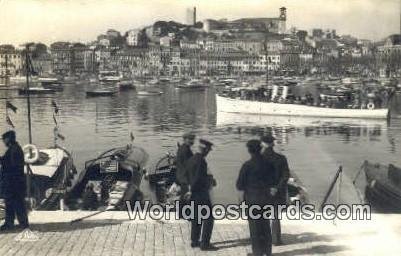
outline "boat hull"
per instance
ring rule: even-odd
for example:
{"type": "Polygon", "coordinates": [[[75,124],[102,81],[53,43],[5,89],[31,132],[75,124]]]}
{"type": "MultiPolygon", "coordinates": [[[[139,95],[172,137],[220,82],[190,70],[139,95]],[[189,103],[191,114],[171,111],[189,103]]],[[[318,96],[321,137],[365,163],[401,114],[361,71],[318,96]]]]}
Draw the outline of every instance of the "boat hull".
{"type": "Polygon", "coordinates": [[[87,97],[106,97],[115,96],[113,95],[117,92],[111,91],[87,91],[86,94],[87,97]]]}
{"type": "Polygon", "coordinates": [[[361,118],[382,119],[386,119],[389,113],[388,109],[375,109],[371,110],[365,109],[338,109],[292,104],[284,104],[268,102],[253,101],[247,100],[233,99],[216,95],[216,99],[217,111],[232,113],[240,113],[264,115],[293,116],[323,117],[332,118],[361,118]]]}
{"type": "Polygon", "coordinates": [[[375,208],[377,210],[381,212],[396,213],[401,213],[401,185],[400,180],[401,174],[401,170],[391,165],[387,166],[379,164],[373,164],[366,161],[363,166],[365,173],[367,181],[367,185],[365,189],[365,194],[367,199],[375,208]],[[394,178],[394,173],[398,174],[397,175],[397,179],[394,178]],[[391,173],[390,168],[396,171],[391,173]]]}

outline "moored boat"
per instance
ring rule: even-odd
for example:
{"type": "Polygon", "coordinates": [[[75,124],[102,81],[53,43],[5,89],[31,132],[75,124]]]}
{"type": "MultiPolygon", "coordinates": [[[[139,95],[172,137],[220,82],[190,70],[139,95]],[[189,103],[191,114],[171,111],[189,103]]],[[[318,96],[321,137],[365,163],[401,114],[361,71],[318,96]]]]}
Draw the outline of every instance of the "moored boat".
{"type": "Polygon", "coordinates": [[[123,210],[126,206],[126,201],[134,202],[143,200],[143,195],[140,189],[140,185],[144,171],[145,165],[148,159],[148,155],[142,148],[129,145],[125,147],[113,148],[101,154],[96,158],[86,162],[84,171],[80,175],[79,179],[65,197],[65,202],[68,208],[72,210],[76,209],[93,210],[108,210],[112,209],[117,210],[123,210]]]}
{"type": "Polygon", "coordinates": [[[21,95],[25,95],[29,93],[30,94],[52,94],[56,92],[56,90],[47,88],[39,87],[30,87],[29,89],[25,88],[22,88],[18,89],[18,93],[21,95]]]}
{"type": "MultiPolygon", "coordinates": [[[[39,210],[55,210],[60,209],[60,201],[64,196],[66,192],[71,186],[73,180],[77,173],[71,154],[66,149],[56,146],[56,147],[37,150],[34,155],[36,160],[31,163],[29,167],[32,172],[30,176],[31,180],[31,196],[33,199],[33,203],[32,207],[39,210]]],[[[25,167],[25,173],[27,173],[27,167],[25,167]]]]}
{"type": "Polygon", "coordinates": [[[162,91],[150,90],[140,90],[142,91],[137,91],[137,95],[140,96],[160,96],[164,93],[162,91]]]}
{"type": "Polygon", "coordinates": [[[116,91],[107,89],[94,89],[96,90],[92,90],[86,91],[86,96],[89,97],[107,97],[114,96],[116,93],[116,91]]]}
{"type": "Polygon", "coordinates": [[[98,80],[102,82],[117,82],[121,80],[122,79],[122,75],[119,72],[115,71],[100,71],[98,76],[98,80]]]}
{"type": "Polygon", "coordinates": [[[175,87],[178,89],[195,90],[202,90],[208,88],[207,84],[206,86],[203,81],[198,79],[193,79],[184,84],[177,84],[175,87]]]}
{"type": "Polygon", "coordinates": [[[340,118],[363,118],[384,119],[389,116],[389,108],[374,108],[374,104],[372,107],[368,104],[367,109],[355,108],[334,108],[300,104],[294,101],[293,103],[281,103],[272,101],[252,100],[237,98],[231,98],[227,96],[216,95],[216,99],[217,111],[232,113],[242,113],[262,115],[272,115],[295,116],[323,117],[340,118]]]}
{"type": "Polygon", "coordinates": [[[401,213],[401,169],[391,164],[387,165],[379,164],[373,164],[366,161],[365,162],[362,167],[365,173],[367,181],[367,185],[365,189],[365,194],[367,199],[372,205],[376,210],[386,212],[397,213],[401,213]]]}
{"type": "Polygon", "coordinates": [[[117,84],[119,88],[120,91],[135,90],[136,88],[133,82],[129,81],[122,81],[117,84]]]}

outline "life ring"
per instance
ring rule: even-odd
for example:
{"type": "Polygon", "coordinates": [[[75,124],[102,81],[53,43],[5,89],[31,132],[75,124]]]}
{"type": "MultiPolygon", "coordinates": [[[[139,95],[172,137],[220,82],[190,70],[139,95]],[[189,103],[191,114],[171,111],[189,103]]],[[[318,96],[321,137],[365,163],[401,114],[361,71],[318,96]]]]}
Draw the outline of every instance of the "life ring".
{"type": "Polygon", "coordinates": [[[35,145],[31,144],[28,144],[23,147],[24,157],[24,159],[25,163],[30,164],[32,164],[38,161],[39,157],[39,151],[37,147],[35,145]]]}
{"type": "Polygon", "coordinates": [[[367,104],[367,109],[372,110],[375,108],[375,104],[372,102],[371,102],[367,104]]]}

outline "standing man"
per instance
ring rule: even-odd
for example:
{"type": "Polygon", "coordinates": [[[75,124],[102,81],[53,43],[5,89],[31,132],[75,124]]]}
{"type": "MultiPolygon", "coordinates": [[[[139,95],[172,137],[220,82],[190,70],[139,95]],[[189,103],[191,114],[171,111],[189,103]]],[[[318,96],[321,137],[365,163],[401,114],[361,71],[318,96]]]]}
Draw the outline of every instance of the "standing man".
{"type": "Polygon", "coordinates": [[[11,230],[14,229],[14,224],[15,216],[16,214],[21,229],[29,228],[26,205],[24,200],[26,193],[26,182],[24,172],[24,155],[22,150],[16,139],[16,135],[14,131],[8,131],[1,136],[7,149],[3,157],[0,158],[2,167],[1,178],[1,186],[2,194],[5,200],[6,213],[5,222],[0,228],[1,231],[11,230]]]}
{"type": "Polygon", "coordinates": [[[237,189],[244,192],[244,196],[245,202],[248,207],[248,221],[253,254],[255,256],[260,256],[265,255],[270,256],[272,253],[272,240],[270,226],[270,220],[263,218],[263,208],[264,206],[273,204],[272,189],[274,186],[274,177],[275,173],[274,166],[261,155],[261,148],[259,140],[249,140],[246,145],[251,156],[251,159],[244,163],[239,174],[236,185],[237,189]],[[252,206],[256,207],[260,207],[260,211],[254,210],[250,212],[252,206]],[[251,218],[255,216],[259,214],[258,218],[251,218]]]}
{"type": "Polygon", "coordinates": [[[191,148],[193,146],[194,142],[196,136],[192,133],[188,132],[190,133],[185,133],[183,136],[183,140],[184,140],[182,145],[179,145],[176,156],[176,164],[177,168],[176,173],[176,184],[180,186],[181,190],[181,196],[184,196],[188,191],[188,175],[186,165],[187,162],[193,155],[191,148]]]}
{"type": "MultiPolygon", "coordinates": [[[[275,202],[276,206],[281,205],[287,205],[287,200],[288,188],[287,183],[290,176],[290,171],[288,165],[287,159],[285,156],[275,152],[274,149],[274,145],[275,138],[270,134],[265,136],[261,138],[262,143],[261,143],[263,150],[263,155],[268,161],[272,162],[275,168],[276,172],[276,182],[277,192],[275,196],[275,202]]],[[[280,220],[277,215],[272,222],[272,227],[273,241],[275,245],[282,245],[283,243],[281,237],[281,227],[280,220]]],[[[275,213],[278,214],[277,207],[275,213]]]]}
{"type": "Polygon", "coordinates": [[[199,152],[190,158],[187,163],[189,182],[189,191],[187,195],[194,203],[195,208],[194,211],[194,219],[191,220],[191,247],[200,247],[201,250],[208,251],[214,251],[218,249],[209,243],[212,235],[214,220],[211,209],[212,206],[209,191],[216,183],[212,176],[208,174],[208,167],[205,158],[212,149],[213,144],[207,140],[199,139],[199,152]],[[198,206],[209,207],[210,213],[207,218],[198,223],[199,214],[198,210],[198,206]]]}

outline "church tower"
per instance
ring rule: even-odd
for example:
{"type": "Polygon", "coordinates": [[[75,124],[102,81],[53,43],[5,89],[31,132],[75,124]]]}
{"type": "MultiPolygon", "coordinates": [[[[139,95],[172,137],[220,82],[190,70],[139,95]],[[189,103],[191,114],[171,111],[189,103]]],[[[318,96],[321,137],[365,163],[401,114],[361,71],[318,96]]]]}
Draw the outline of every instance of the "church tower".
{"type": "Polygon", "coordinates": [[[282,7],[278,10],[280,10],[280,17],[279,15],[280,20],[286,21],[287,17],[287,9],[284,7],[282,7]]]}
{"type": "Polygon", "coordinates": [[[286,27],[287,13],[287,9],[284,7],[282,7],[278,10],[280,11],[280,15],[278,19],[278,33],[281,34],[285,34],[286,32],[286,27]]]}

